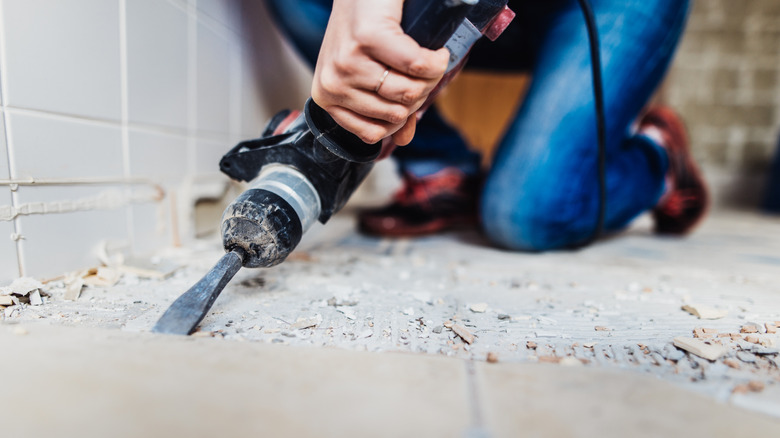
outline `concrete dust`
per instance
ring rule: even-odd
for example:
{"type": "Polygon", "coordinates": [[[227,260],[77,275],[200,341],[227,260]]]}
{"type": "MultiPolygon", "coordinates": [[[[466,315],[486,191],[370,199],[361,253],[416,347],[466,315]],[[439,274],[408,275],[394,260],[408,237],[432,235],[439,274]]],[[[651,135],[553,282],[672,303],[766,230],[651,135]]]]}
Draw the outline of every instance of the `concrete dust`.
{"type": "MultiPolygon", "coordinates": [[[[376,352],[401,351],[483,360],[500,357],[501,362],[542,362],[570,366],[618,368],[650,374],[722,401],[739,400],[740,406],[766,406],[755,397],[780,387],[779,355],[780,285],[780,224],[754,216],[726,216],[710,220],[701,231],[686,239],[665,239],[652,235],[645,221],[618,237],[580,251],[530,254],[503,252],[485,245],[478,234],[454,234],[415,240],[380,240],[363,237],[352,231],[352,217],[342,215],[308,237],[297,254],[285,263],[269,270],[242,270],[227,287],[201,325],[198,336],[314,347],[335,347],[376,352]],[[674,338],[689,338],[684,343],[715,348],[719,354],[705,357],[690,348],[676,348],[674,338]],[[706,309],[717,309],[717,319],[700,319],[712,314],[706,309]]],[[[222,254],[219,242],[205,241],[185,250],[170,251],[163,256],[182,266],[164,281],[124,276],[112,287],[86,287],[77,301],[65,301],[65,285],[48,287],[49,301],[41,307],[22,303],[5,308],[4,324],[39,319],[54,324],[114,328],[132,332],[148,332],[169,304],[202,276],[222,254]]]]}

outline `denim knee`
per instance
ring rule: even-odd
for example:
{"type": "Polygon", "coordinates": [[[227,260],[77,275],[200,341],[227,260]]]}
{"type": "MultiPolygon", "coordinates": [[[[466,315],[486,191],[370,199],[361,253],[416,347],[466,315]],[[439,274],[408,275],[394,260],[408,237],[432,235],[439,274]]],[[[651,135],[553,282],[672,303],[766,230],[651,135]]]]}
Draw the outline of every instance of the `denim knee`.
{"type": "Polygon", "coordinates": [[[588,237],[590,223],[596,221],[584,220],[588,217],[587,208],[582,200],[571,201],[561,197],[549,196],[545,193],[527,193],[523,196],[491,189],[487,188],[482,197],[480,209],[481,224],[485,234],[493,244],[512,250],[537,252],[571,247],[588,237]]]}

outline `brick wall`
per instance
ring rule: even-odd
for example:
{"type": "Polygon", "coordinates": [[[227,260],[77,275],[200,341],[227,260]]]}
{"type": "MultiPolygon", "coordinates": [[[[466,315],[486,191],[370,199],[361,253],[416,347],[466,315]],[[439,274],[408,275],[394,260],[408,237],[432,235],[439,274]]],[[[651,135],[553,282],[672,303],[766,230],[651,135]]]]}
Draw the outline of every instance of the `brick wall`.
{"type": "Polygon", "coordinates": [[[717,200],[724,204],[754,206],[760,197],[780,130],[780,0],[698,0],[694,4],[687,31],[663,90],[663,99],[681,112],[689,126],[695,154],[704,167],[711,181],[717,200]]]}

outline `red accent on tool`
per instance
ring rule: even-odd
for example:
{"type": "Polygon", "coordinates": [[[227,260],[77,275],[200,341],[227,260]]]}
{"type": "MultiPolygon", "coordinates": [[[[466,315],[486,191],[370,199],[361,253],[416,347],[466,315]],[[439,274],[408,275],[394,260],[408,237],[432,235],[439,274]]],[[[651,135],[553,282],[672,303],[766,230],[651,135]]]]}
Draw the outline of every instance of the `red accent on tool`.
{"type": "Polygon", "coordinates": [[[274,131],[272,135],[279,135],[285,132],[285,131],[300,115],[302,111],[296,110],[292,110],[288,116],[283,119],[274,131]]]}
{"type": "Polygon", "coordinates": [[[493,21],[488,27],[484,34],[488,38],[492,41],[495,41],[504,31],[509,25],[516,15],[514,11],[513,11],[507,6],[493,21]]]}

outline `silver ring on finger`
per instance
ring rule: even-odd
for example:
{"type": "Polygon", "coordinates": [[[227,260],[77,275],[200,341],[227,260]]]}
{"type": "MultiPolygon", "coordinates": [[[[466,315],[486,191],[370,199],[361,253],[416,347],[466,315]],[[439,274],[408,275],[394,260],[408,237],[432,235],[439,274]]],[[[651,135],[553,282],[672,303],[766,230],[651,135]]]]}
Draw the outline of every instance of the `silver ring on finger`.
{"type": "Polygon", "coordinates": [[[373,92],[378,93],[388,76],[390,72],[390,69],[386,69],[381,76],[379,81],[373,92]]]}

